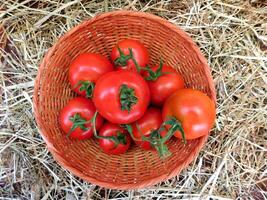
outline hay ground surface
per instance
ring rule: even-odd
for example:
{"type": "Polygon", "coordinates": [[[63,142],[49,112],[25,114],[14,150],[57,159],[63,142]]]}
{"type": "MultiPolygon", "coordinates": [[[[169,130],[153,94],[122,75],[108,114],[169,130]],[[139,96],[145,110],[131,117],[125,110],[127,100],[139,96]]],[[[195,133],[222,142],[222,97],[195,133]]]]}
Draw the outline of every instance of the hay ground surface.
{"type": "Polygon", "coordinates": [[[2,62],[0,66],[0,92],[1,96],[0,119],[0,199],[118,199],[266,199],[267,167],[267,129],[267,5],[266,1],[249,0],[229,0],[225,1],[195,0],[186,1],[154,0],[147,1],[127,0],[101,1],[71,0],[42,0],[38,1],[26,0],[1,0],[0,5],[0,22],[4,23],[8,38],[6,47],[1,49],[2,62]],[[188,33],[199,46],[210,64],[217,91],[218,106],[216,124],[205,147],[197,159],[177,177],[145,190],[127,191],[109,190],[84,182],[59,166],[53,159],[48,151],[39,133],[33,116],[32,101],[34,82],[39,64],[48,48],[52,46],[60,36],[85,19],[90,18],[101,12],[121,9],[145,11],[162,17],[179,26],[188,33]]]}

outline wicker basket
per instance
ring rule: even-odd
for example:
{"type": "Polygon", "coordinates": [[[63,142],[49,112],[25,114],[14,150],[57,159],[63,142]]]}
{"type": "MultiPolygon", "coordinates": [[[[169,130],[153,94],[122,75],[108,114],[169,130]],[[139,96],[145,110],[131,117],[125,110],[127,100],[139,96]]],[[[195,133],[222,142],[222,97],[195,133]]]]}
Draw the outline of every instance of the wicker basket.
{"type": "Polygon", "coordinates": [[[84,141],[69,140],[61,130],[58,121],[59,112],[68,101],[75,96],[70,87],[67,74],[70,62],[79,54],[85,52],[97,52],[108,57],[113,46],[119,41],[126,38],[134,38],[140,40],[148,49],[151,56],[150,64],[159,63],[160,58],[166,63],[175,67],[183,76],[187,86],[200,90],[206,93],[215,101],[215,91],[209,68],[205,59],[196,45],[187,34],[174,25],[163,19],[153,15],[140,12],[121,11],[117,11],[99,15],[89,20],[82,23],[68,32],[58,40],[54,46],[47,52],[39,68],[35,84],[34,99],[34,107],[36,120],[49,150],[57,162],[62,166],[77,176],[87,181],[107,188],[120,189],[131,189],[142,188],[153,185],[177,175],[196,157],[206,141],[207,136],[202,138],[190,141],[186,146],[181,141],[174,138],[169,141],[169,148],[173,155],[164,161],[160,160],[156,152],[146,151],[133,145],[126,154],[115,156],[111,156],[102,152],[99,148],[96,140],[92,139],[84,141]]]}

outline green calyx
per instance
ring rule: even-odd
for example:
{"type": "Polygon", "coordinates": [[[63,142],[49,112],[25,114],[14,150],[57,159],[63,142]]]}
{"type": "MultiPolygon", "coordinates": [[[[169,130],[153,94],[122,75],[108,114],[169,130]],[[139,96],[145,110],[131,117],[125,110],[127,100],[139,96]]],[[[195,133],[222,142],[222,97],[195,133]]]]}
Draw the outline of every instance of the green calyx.
{"type": "Polygon", "coordinates": [[[163,73],[162,71],[163,63],[161,59],[160,62],[159,66],[156,71],[150,70],[152,69],[148,66],[147,66],[144,68],[141,69],[148,72],[148,76],[145,79],[149,81],[154,81],[156,80],[161,76],[167,73],[163,73]]]}
{"type": "Polygon", "coordinates": [[[133,52],[131,48],[129,48],[129,55],[124,54],[122,50],[118,47],[119,55],[119,57],[115,59],[114,63],[115,63],[116,66],[122,66],[122,67],[126,66],[129,60],[132,60],[138,72],[140,72],[141,67],[138,64],[133,54],[133,52]]]}
{"type": "Polygon", "coordinates": [[[135,137],[133,134],[133,130],[131,125],[126,124],[122,124],[124,125],[120,125],[125,129],[126,129],[131,136],[133,140],[142,142],[143,141],[149,142],[151,146],[153,146],[157,151],[160,157],[161,158],[163,159],[169,157],[171,154],[166,144],[164,144],[163,139],[165,138],[162,138],[160,132],[163,130],[161,129],[157,129],[152,131],[149,137],[144,136],[141,132],[140,128],[137,123],[136,126],[141,136],[141,138],[140,139],[135,137]]]}
{"type": "Polygon", "coordinates": [[[122,111],[127,110],[129,113],[131,110],[132,106],[136,104],[138,100],[136,96],[135,95],[135,91],[134,89],[127,86],[128,85],[123,84],[122,86],[121,84],[120,91],[120,99],[121,109],[122,111]]]}
{"type": "Polygon", "coordinates": [[[117,137],[119,144],[124,144],[125,146],[127,142],[126,139],[126,135],[119,131],[117,131],[117,137]]]}
{"type": "Polygon", "coordinates": [[[131,58],[132,60],[133,54],[132,56],[132,51],[133,50],[129,49],[129,55],[124,54],[122,50],[118,47],[119,55],[121,55],[117,58],[116,58],[114,62],[116,66],[122,66],[122,67],[127,65],[127,63],[131,58]]]}
{"type": "Polygon", "coordinates": [[[68,134],[67,133],[67,137],[69,137],[73,131],[77,128],[81,128],[80,129],[85,131],[89,129],[84,125],[87,123],[88,123],[88,121],[80,116],[80,114],[76,113],[75,115],[69,118],[69,119],[73,124],[68,134]]]}
{"type": "Polygon", "coordinates": [[[171,152],[169,151],[168,147],[165,143],[171,138],[174,133],[178,130],[182,133],[183,143],[186,144],[185,135],[182,127],[180,122],[174,117],[173,117],[163,123],[162,124],[160,128],[155,130],[152,130],[149,137],[146,137],[142,134],[140,129],[138,125],[136,124],[137,129],[142,136],[141,139],[137,138],[134,137],[133,132],[132,126],[126,124],[122,125],[129,133],[134,141],[146,141],[150,143],[157,151],[160,157],[160,158],[164,159],[170,156],[171,152]],[[160,133],[167,128],[165,128],[166,125],[170,125],[170,127],[167,133],[163,138],[160,133]]]}
{"type": "Polygon", "coordinates": [[[96,111],[92,119],[92,123],[94,136],[98,139],[106,139],[111,140],[113,141],[115,146],[113,147],[116,148],[119,144],[123,144],[125,145],[127,143],[126,138],[126,136],[119,131],[117,132],[117,136],[100,136],[97,134],[96,127],[96,119],[98,112],[96,111]]]}
{"type": "Polygon", "coordinates": [[[88,81],[80,81],[78,85],[80,85],[79,90],[79,91],[83,92],[81,91],[85,91],[87,99],[88,98],[92,98],[93,90],[95,86],[96,85],[92,82],[88,81]]]}

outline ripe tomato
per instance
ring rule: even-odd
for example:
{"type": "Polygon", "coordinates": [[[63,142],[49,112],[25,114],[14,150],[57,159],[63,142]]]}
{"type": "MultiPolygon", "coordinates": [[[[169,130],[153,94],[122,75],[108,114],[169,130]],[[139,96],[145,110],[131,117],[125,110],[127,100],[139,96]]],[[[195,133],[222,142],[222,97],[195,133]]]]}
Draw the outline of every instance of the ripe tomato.
{"type": "MultiPolygon", "coordinates": [[[[94,115],[96,111],[96,109],[92,101],[83,97],[78,97],[69,101],[67,105],[62,109],[60,115],[59,120],[62,130],[72,138],[78,139],[81,140],[90,138],[93,136],[93,132],[92,125],[90,121],[94,115]]],[[[99,114],[96,119],[96,129],[98,129],[102,126],[103,120],[103,119],[99,114]]]]}
{"type": "MultiPolygon", "coordinates": [[[[162,115],[161,111],[157,108],[149,107],[143,117],[138,120],[132,124],[132,131],[133,135],[136,140],[134,140],[136,144],[140,145],[140,147],[146,150],[154,149],[154,148],[149,141],[144,141],[141,136],[144,136],[152,141],[152,137],[157,137],[159,136],[157,131],[161,126],[163,121],[162,120],[162,115]]],[[[163,138],[166,134],[166,130],[162,130],[160,134],[163,138]]]]}
{"type": "Polygon", "coordinates": [[[159,106],[163,104],[168,97],[177,90],[180,89],[184,88],[184,82],[182,76],[174,69],[170,66],[166,65],[161,65],[163,66],[155,66],[150,69],[153,70],[149,73],[148,71],[144,72],[144,76],[147,80],[150,90],[151,96],[151,100],[152,104],[159,106]]]}
{"type": "Polygon", "coordinates": [[[92,93],[95,83],[98,79],[98,78],[104,74],[113,70],[113,66],[108,59],[101,55],[93,53],[84,53],[79,55],[78,55],[71,64],[70,66],[69,73],[69,81],[73,90],[82,96],[91,97],[92,93]]]}
{"type": "Polygon", "coordinates": [[[145,80],[138,74],[133,72],[120,70],[121,71],[116,71],[110,72],[102,76],[96,83],[93,95],[93,101],[97,109],[101,115],[109,121],[113,123],[122,124],[127,124],[137,120],[142,117],[146,110],[149,103],[150,97],[149,89],[147,84],[145,80]]]}
{"type": "Polygon", "coordinates": [[[129,149],[131,141],[131,139],[126,130],[125,130],[119,126],[119,125],[108,122],[109,123],[104,124],[100,130],[99,133],[100,138],[101,136],[107,137],[105,136],[114,136],[116,139],[118,143],[117,146],[114,141],[110,139],[101,138],[99,140],[99,144],[103,151],[109,154],[115,154],[115,155],[124,153],[125,152],[129,149]]]}
{"type": "MultiPolygon", "coordinates": [[[[176,120],[179,125],[180,123],[185,135],[185,139],[188,140],[194,139],[208,134],[214,123],[216,115],[215,107],[215,103],[205,94],[197,90],[191,89],[182,89],[177,91],[166,100],[163,107],[163,121],[168,120],[173,116],[176,120]]],[[[179,130],[175,132],[175,137],[182,138],[181,132],[179,130]]]]}
{"type": "Polygon", "coordinates": [[[140,42],[136,40],[132,39],[127,39],[120,41],[112,50],[111,54],[111,58],[115,65],[121,69],[125,69],[137,72],[136,66],[132,58],[132,56],[140,67],[144,67],[148,64],[149,60],[149,55],[148,51],[144,45],[140,42]],[[130,48],[132,52],[132,54],[131,55],[130,48]]]}

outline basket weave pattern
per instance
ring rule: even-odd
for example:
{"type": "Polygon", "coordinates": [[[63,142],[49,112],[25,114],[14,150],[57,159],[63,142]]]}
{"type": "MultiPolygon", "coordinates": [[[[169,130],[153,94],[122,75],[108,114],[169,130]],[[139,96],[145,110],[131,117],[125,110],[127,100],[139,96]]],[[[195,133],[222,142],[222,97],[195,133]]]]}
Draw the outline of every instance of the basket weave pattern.
{"type": "Polygon", "coordinates": [[[75,57],[81,53],[88,52],[96,52],[108,57],[113,46],[119,41],[126,38],[134,38],[140,40],[147,48],[151,56],[150,65],[159,64],[160,58],[167,64],[173,66],[182,74],[186,83],[187,87],[198,89],[206,93],[215,101],[215,90],[208,66],[205,59],[197,47],[187,35],[175,26],[163,19],[149,14],[137,12],[123,11],[117,11],[103,14],[84,22],[70,31],[60,38],[57,42],[46,54],[39,68],[35,84],[34,99],[34,103],[35,117],[44,139],[50,151],[57,162],[77,176],[90,182],[104,187],[118,189],[131,189],[142,188],[153,185],[179,174],[197,155],[207,139],[207,136],[196,140],[190,141],[187,145],[183,145],[181,141],[174,138],[169,141],[168,145],[172,153],[171,157],[164,161],[160,160],[156,152],[145,151],[138,147],[133,145],[128,152],[122,155],[112,156],[106,154],[100,150],[95,139],[91,139],[83,141],[71,140],[61,131],[58,120],[59,112],[70,99],[76,96],[71,90],[68,81],[68,69],[71,62],[75,57]]]}

